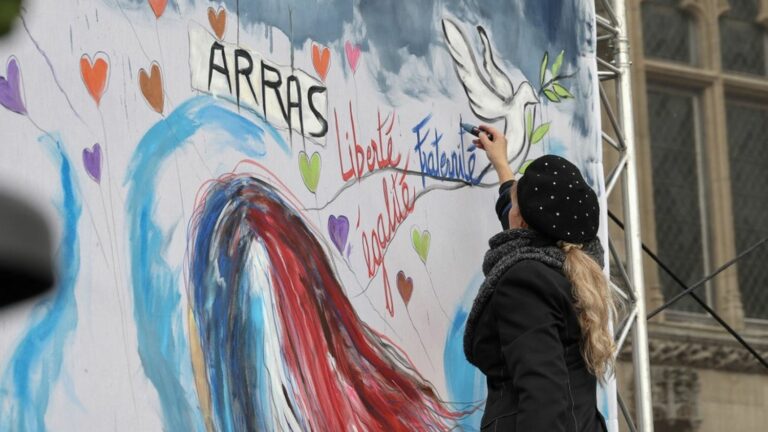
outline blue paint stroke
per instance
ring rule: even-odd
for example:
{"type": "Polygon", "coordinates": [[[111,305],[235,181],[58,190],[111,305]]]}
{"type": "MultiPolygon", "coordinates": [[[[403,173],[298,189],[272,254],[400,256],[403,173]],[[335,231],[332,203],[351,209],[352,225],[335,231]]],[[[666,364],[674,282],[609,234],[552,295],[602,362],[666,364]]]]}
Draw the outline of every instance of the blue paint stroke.
{"type": "Polygon", "coordinates": [[[277,319],[273,309],[261,293],[271,287],[251,286],[251,272],[264,272],[264,280],[270,280],[269,263],[251,262],[251,244],[254,240],[249,236],[237,242],[236,252],[231,249],[230,239],[239,228],[240,214],[238,210],[248,206],[247,199],[240,196],[242,190],[248,186],[249,179],[239,178],[224,187],[212,189],[206,199],[194,240],[193,261],[191,267],[195,317],[198,323],[202,347],[205,359],[214,421],[217,430],[228,432],[248,429],[249,424],[259,430],[277,430],[270,415],[274,410],[272,399],[285,390],[272,388],[265,365],[265,316],[274,323],[277,319]],[[231,313],[234,306],[238,313],[231,313]],[[229,321],[229,326],[220,324],[229,321]]]}
{"type": "Polygon", "coordinates": [[[279,133],[261,118],[256,118],[256,123],[231,111],[208,96],[199,96],[188,100],[179,106],[167,117],[154,125],[144,136],[135,150],[127,171],[126,182],[129,190],[126,200],[135,320],[137,329],[139,355],[146,375],[154,385],[159,395],[166,430],[181,431],[204,430],[193,383],[189,349],[184,330],[186,322],[180,304],[179,269],[168,264],[163,257],[171,236],[161,229],[154,217],[158,196],[155,189],[163,164],[173,152],[183,147],[195,133],[207,129],[225,132],[227,137],[210,140],[208,144],[224,148],[231,147],[249,157],[258,158],[265,156],[264,131],[268,132],[286,154],[290,151],[279,133]]]}
{"type": "Polygon", "coordinates": [[[598,408],[601,414],[605,419],[607,424],[609,423],[610,415],[610,410],[608,396],[606,387],[603,386],[598,383],[597,392],[598,408]]]}
{"type": "Polygon", "coordinates": [[[443,143],[442,152],[439,145],[445,133],[440,133],[437,126],[433,128],[425,127],[432,118],[432,113],[429,113],[410,130],[416,137],[414,148],[419,157],[422,185],[426,188],[426,177],[439,177],[443,179],[456,179],[461,180],[471,185],[479,183],[479,177],[474,177],[477,156],[474,145],[466,150],[464,146],[464,136],[466,132],[459,126],[459,147],[451,148],[450,144],[443,143]],[[433,137],[430,142],[430,133],[433,137]]]}
{"type": "Polygon", "coordinates": [[[563,141],[557,138],[551,137],[553,138],[548,138],[548,151],[545,153],[560,156],[566,158],[568,157],[568,150],[567,146],[563,142],[563,141]]]}
{"type": "Polygon", "coordinates": [[[56,205],[63,222],[62,237],[58,248],[59,280],[52,295],[40,301],[34,308],[32,314],[32,324],[19,344],[3,374],[0,396],[0,431],[45,431],[45,417],[52,388],[58,379],[61,369],[64,346],[77,324],[77,305],[74,291],[80,267],[80,253],[78,235],[78,225],[81,214],[81,203],[70,161],[59,139],[45,136],[38,139],[47,146],[55,163],[60,166],[60,180],[62,187],[62,201],[56,205]]]}
{"type": "MultiPolygon", "coordinates": [[[[477,274],[470,283],[462,301],[460,301],[449,329],[444,350],[444,370],[449,396],[449,400],[462,402],[461,409],[467,409],[485,400],[487,396],[487,389],[485,377],[478,369],[466,360],[463,347],[463,339],[467,317],[474,298],[483,279],[482,274],[477,274]]],[[[461,418],[458,422],[459,430],[468,431],[479,431],[483,410],[479,409],[472,414],[461,418]]]]}

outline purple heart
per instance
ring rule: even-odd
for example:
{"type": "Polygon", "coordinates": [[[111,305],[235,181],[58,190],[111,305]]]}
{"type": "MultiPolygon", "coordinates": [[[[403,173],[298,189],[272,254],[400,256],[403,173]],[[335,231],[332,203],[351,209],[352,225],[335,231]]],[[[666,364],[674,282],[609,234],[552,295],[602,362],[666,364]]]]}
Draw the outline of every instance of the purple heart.
{"type": "Polygon", "coordinates": [[[349,221],[347,217],[342,215],[338,217],[331,215],[328,220],[328,230],[332,241],[341,254],[343,252],[347,241],[349,230],[349,221]]]}
{"type": "Polygon", "coordinates": [[[16,58],[11,57],[7,65],[7,77],[0,77],[0,104],[12,111],[23,115],[27,113],[26,109],[23,102],[21,94],[20,73],[16,58]]]}
{"type": "Polygon", "coordinates": [[[92,150],[87,148],[83,149],[83,161],[86,171],[91,178],[98,183],[100,183],[101,173],[101,150],[100,146],[97,142],[93,147],[92,150]]]}

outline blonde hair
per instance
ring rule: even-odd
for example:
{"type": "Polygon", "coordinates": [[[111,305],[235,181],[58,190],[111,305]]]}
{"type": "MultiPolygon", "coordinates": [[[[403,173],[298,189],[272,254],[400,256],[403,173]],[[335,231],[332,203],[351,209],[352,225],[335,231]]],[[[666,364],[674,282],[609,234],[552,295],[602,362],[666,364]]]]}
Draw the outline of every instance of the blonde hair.
{"type": "Polygon", "coordinates": [[[563,269],[564,273],[571,283],[575,301],[574,305],[577,313],[582,335],[581,353],[588,370],[604,383],[606,372],[613,371],[615,344],[609,326],[609,321],[616,316],[617,306],[602,269],[595,260],[581,250],[582,245],[559,241],[559,245],[565,253],[566,257],[563,269]]]}

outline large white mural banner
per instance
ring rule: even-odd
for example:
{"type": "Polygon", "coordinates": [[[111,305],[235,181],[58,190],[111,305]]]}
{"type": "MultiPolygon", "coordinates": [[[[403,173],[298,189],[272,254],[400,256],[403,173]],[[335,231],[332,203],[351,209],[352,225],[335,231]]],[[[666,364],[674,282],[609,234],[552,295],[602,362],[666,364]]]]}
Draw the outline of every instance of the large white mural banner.
{"type": "MultiPolygon", "coordinates": [[[[558,154],[574,162],[604,201],[595,48],[594,11],[592,1],[483,1],[265,0],[243,1],[92,0],[28,1],[15,31],[0,43],[0,186],[40,207],[54,229],[59,276],[52,295],[0,312],[0,431],[74,430],[271,431],[478,430],[486,391],[484,377],[463,358],[462,339],[468,310],[482,280],[481,264],[488,238],[502,229],[493,211],[498,181],[486,158],[459,123],[490,123],[505,131],[514,170],[542,154],[558,154]]],[[[598,390],[598,404],[612,431],[617,431],[614,380],[598,390]]]]}

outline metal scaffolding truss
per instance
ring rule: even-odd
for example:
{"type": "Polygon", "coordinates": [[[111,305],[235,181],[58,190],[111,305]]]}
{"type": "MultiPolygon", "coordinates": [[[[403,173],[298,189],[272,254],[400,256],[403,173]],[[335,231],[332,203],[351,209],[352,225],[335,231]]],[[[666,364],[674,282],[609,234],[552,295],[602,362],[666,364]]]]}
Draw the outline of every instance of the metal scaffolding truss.
{"type": "Polygon", "coordinates": [[[626,289],[620,288],[617,284],[611,283],[611,288],[629,304],[626,316],[616,328],[615,337],[617,346],[616,355],[620,352],[631,330],[632,332],[632,361],[634,372],[635,405],[636,421],[633,421],[621,397],[617,394],[619,406],[631,431],[653,432],[653,425],[645,295],[642,262],[642,247],[640,228],[639,200],[632,95],[626,0],[595,0],[597,32],[597,60],[601,111],[608,120],[603,126],[602,139],[606,147],[618,152],[618,161],[606,177],[606,196],[620,195],[625,223],[624,235],[625,257],[620,256],[613,239],[609,239],[609,248],[613,263],[626,289]],[[605,89],[612,84],[615,98],[610,97],[605,89]],[[621,193],[615,193],[616,185],[621,183],[621,193]]]}

